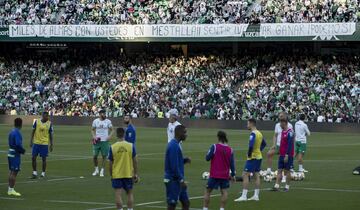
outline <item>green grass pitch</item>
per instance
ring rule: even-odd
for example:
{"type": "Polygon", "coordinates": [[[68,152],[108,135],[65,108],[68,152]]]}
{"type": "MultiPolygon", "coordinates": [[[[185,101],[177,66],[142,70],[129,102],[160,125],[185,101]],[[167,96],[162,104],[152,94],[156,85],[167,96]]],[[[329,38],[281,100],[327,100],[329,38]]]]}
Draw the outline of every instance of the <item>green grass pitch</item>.
{"type": "MultiPolygon", "coordinates": [[[[55,126],[54,144],[54,152],[50,154],[48,165],[47,179],[33,181],[29,179],[32,171],[31,167],[29,142],[31,127],[26,125],[23,129],[24,144],[27,150],[26,154],[22,159],[22,170],[19,175],[15,189],[23,194],[21,198],[7,197],[7,177],[8,173],[7,158],[7,135],[12,126],[0,125],[0,210],[37,210],[62,209],[66,210],[107,209],[114,209],[114,197],[108,174],[103,178],[90,176],[93,171],[91,156],[90,128],[82,126],[55,126]]],[[[306,156],[305,168],[311,172],[306,175],[306,180],[298,182],[292,182],[289,193],[277,192],[271,192],[264,189],[272,187],[273,183],[262,183],[262,189],[259,202],[234,203],[233,200],[238,197],[242,188],[240,183],[233,184],[229,191],[229,198],[227,208],[232,210],[239,209],[257,210],[261,209],[274,210],[290,209],[295,210],[311,209],[318,210],[360,209],[360,176],[351,175],[352,169],[360,164],[360,138],[359,134],[343,133],[313,133],[309,140],[308,152],[306,156]]],[[[166,129],[144,128],[137,128],[137,148],[139,156],[139,174],[141,178],[141,183],[135,185],[135,209],[165,209],[165,191],[163,183],[163,158],[167,140],[166,129]]],[[[216,142],[216,129],[194,129],[188,128],[188,140],[183,145],[184,155],[192,158],[192,164],[185,167],[186,178],[189,183],[189,192],[192,209],[202,209],[202,197],[206,180],[201,180],[201,173],[209,170],[209,163],[204,160],[205,155],[210,145],[216,142]]],[[[249,131],[227,130],[230,144],[236,151],[236,167],[238,174],[241,174],[245,160],[249,131]]],[[[209,209],[219,209],[219,192],[215,191],[209,209]]],[[[272,132],[263,132],[269,145],[271,141],[272,132]]]]}

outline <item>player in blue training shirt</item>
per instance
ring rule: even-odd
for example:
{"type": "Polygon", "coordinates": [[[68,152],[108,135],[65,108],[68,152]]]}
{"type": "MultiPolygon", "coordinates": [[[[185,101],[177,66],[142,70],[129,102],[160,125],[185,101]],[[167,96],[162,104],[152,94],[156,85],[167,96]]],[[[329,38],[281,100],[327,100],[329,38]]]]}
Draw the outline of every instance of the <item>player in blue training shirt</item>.
{"type": "Polygon", "coordinates": [[[22,127],[22,119],[17,117],[14,121],[14,127],[16,127],[10,131],[8,138],[9,149],[8,156],[8,161],[10,173],[9,174],[9,182],[8,195],[19,196],[21,196],[21,194],[15,191],[14,188],[16,180],[17,175],[20,170],[21,159],[20,155],[25,153],[25,150],[22,145],[22,135],[20,131],[22,127]]]}
{"type": "Polygon", "coordinates": [[[179,124],[175,129],[175,138],[171,140],[168,144],[165,157],[165,170],[164,181],[166,188],[166,194],[167,198],[168,210],[175,210],[179,199],[182,204],[182,210],[189,210],[190,204],[188,195],[187,190],[187,184],[185,183],[184,172],[184,164],[191,162],[190,158],[183,158],[182,150],[180,142],[185,141],[187,137],[186,130],[185,126],[179,124]]]}
{"type": "Polygon", "coordinates": [[[133,124],[132,123],[131,117],[128,115],[127,114],[124,118],[124,124],[128,126],[125,129],[125,141],[126,141],[135,145],[136,143],[136,130],[133,124]]]}

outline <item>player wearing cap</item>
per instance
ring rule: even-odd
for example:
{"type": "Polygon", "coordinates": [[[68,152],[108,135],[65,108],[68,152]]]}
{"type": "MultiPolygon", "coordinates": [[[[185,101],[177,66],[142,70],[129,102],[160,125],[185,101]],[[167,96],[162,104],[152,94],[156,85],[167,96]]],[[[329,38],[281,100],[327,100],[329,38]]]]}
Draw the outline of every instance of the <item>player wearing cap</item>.
{"type": "Polygon", "coordinates": [[[169,123],[167,128],[168,142],[175,138],[175,130],[176,126],[181,125],[182,124],[177,121],[178,115],[178,111],[175,109],[171,109],[169,112],[169,123]]]}

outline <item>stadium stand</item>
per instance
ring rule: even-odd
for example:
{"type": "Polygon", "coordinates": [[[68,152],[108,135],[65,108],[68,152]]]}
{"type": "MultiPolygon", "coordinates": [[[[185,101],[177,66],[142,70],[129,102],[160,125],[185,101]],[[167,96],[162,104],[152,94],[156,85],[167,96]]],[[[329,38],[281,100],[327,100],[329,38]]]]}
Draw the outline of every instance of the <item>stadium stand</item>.
{"type": "Polygon", "coordinates": [[[32,1],[26,0],[22,1],[6,0],[0,6],[0,25],[21,24],[206,24],[239,23],[254,23],[293,22],[297,23],[308,22],[357,22],[360,18],[360,0],[318,0],[314,1],[306,0],[302,1],[296,0],[289,1],[277,0],[266,1],[262,0],[236,0],[232,1],[224,0],[194,0],[190,1],[182,0],[96,0],[92,1],[76,0],[54,0],[32,1]]]}
{"type": "Polygon", "coordinates": [[[275,120],[278,112],[287,111],[293,119],[300,112],[304,112],[311,121],[326,122],[358,122],[360,118],[359,102],[360,86],[359,57],[353,56],[324,57],[310,56],[240,56],[236,57],[215,55],[177,56],[158,56],[143,54],[135,57],[106,55],[93,58],[84,62],[72,56],[51,58],[27,58],[3,57],[0,61],[0,109],[5,110],[7,114],[36,114],[44,109],[51,110],[53,115],[68,116],[95,116],[100,108],[107,108],[108,114],[115,117],[130,113],[134,117],[156,118],[159,111],[165,113],[172,108],[177,108],[183,118],[202,118],[223,120],[256,118],[260,120],[275,120]]]}

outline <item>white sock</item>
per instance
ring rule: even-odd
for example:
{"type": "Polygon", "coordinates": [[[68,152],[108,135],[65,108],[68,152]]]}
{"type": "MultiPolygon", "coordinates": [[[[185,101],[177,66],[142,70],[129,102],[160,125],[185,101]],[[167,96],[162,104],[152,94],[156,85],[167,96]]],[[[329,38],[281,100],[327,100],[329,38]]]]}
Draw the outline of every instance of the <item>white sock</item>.
{"type": "Polygon", "coordinates": [[[128,210],[133,210],[133,208],[128,208],[128,210]]]}
{"type": "Polygon", "coordinates": [[[303,171],[303,165],[299,165],[299,171],[303,171]]]}
{"type": "Polygon", "coordinates": [[[43,172],[42,171],[41,176],[45,176],[45,172],[43,172]]]}
{"type": "Polygon", "coordinates": [[[10,192],[14,191],[14,188],[12,188],[8,187],[8,192],[10,192]]]}
{"type": "Polygon", "coordinates": [[[33,171],[33,175],[37,176],[37,174],[38,176],[37,171],[33,171]]]}
{"type": "Polygon", "coordinates": [[[255,189],[254,192],[254,196],[257,196],[258,198],[260,190],[259,189],[255,189]]]}
{"type": "Polygon", "coordinates": [[[267,168],[267,172],[271,172],[271,168],[267,168]]]}
{"type": "Polygon", "coordinates": [[[290,187],[290,186],[286,184],[285,187],[285,189],[289,189],[290,187]]]}
{"type": "Polygon", "coordinates": [[[101,172],[104,172],[104,168],[101,168],[101,172]]]}
{"type": "Polygon", "coordinates": [[[224,210],[224,208],[220,208],[220,210],[224,210]]]}
{"type": "Polygon", "coordinates": [[[247,189],[243,189],[242,193],[242,197],[248,198],[247,197],[248,190],[247,189]]]}
{"type": "Polygon", "coordinates": [[[279,188],[280,187],[279,184],[275,184],[274,187],[275,188],[279,188]]]}
{"type": "Polygon", "coordinates": [[[208,208],[204,207],[203,206],[203,210],[208,210],[208,208]]]}
{"type": "Polygon", "coordinates": [[[95,170],[95,171],[99,171],[99,169],[96,165],[95,170]]]}

